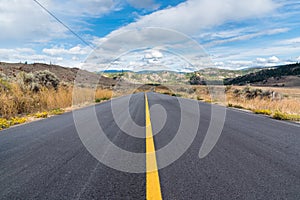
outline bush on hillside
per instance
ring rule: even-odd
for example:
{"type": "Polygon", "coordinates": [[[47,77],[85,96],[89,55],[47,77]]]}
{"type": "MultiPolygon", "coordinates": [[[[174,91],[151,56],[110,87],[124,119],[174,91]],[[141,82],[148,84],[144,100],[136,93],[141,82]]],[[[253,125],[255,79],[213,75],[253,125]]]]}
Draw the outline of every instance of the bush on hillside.
{"type": "Polygon", "coordinates": [[[19,73],[17,78],[19,83],[19,84],[23,90],[27,90],[28,89],[35,92],[39,92],[43,86],[49,89],[53,88],[57,91],[60,81],[57,76],[53,73],[47,70],[43,70],[45,71],[38,71],[34,73],[25,73],[23,72],[19,73]]]}

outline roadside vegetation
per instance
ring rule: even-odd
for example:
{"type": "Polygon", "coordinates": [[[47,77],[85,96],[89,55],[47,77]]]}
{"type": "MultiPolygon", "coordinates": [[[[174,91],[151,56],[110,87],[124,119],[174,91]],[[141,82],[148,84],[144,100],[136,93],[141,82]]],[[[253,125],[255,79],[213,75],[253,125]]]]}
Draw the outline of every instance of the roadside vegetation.
{"type": "MultiPolygon", "coordinates": [[[[0,72],[0,130],[4,129],[17,124],[21,124],[26,122],[31,121],[35,118],[46,118],[53,115],[63,114],[66,108],[70,108],[72,106],[73,88],[73,84],[61,82],[54,73],[45,70],[43,71],[39,71],[32,73],[27,73],[23,72],[19,73],[13,78],[9,78],[0,72]]],[[[95,91],[90,88],[80,88],[80,92],[78,98],[84,99],[85,93],[90,93],[94,94],[94,98],[87,103],[92,103],[99,102],[110,99],[112,94],[111,90],[107,89],[98,89],[95,91]]]]}
{"type": "MultiPolygon", "coordinates": [[[[267,87],[260,87],[238,86],[215,86],[214,90],[224,94],[225,91],[226,95],[226,100],[218,99],[218,95],[212,97],[208,87],[199,85],[195,86],[188,86],[190,85],[182,86],[163,86],[159,85],[151,89],[153,91],[163,94],[180,97],[193,99],[201,101],[208,103],[212,103],[221,104],[225,106],[240,109],[248,110],[256,114],[260,114],[269,116],[275,119],[281,120],[285,120],[300,121],[300,88],[289,88],[267,87]]],[[[150,87],[146,88],[140,89],[141,91],[150,90],[150,87]]]]}
{"type": "MultiPolygon", "coordinates": [[[[234,86],[228,86],[223,89],[226,93],[226,101],[222,102],[225,106],[252,111],[253,113],[267,115],[275,119],[284,120],[300,121],[300,88],[287,88],[265,87],[234,86]]],[[[204,86],[196,86],[195,94],[190,95],[186,94],[187,97],[197,99],[206,102],[221,103],[220,99],[213,99],[210,95],[208,89],[204,86]]]]}
{"type": "MultiPolygon", "coordinates": [[[[251,83],[259,83],[263,85],[268,84],[268,80],[271,78],[279,80],[284,76],[299,76],[300,72],[300,63],[294,63],[296,64],[291,64],[279,66],[269,69],[264,69],[259,71],[246,74],[244,76],[240,76],[235,78],[227,78],[224,80],[224,84],[227,85],[233,85],[231,84],[238,85],[245,85],[251,83]]],[[[274,86],[279,86],[278,84],[274,84],[274,86]]],[[[282,87],[286,84],[281,84],[282,87]]]]}

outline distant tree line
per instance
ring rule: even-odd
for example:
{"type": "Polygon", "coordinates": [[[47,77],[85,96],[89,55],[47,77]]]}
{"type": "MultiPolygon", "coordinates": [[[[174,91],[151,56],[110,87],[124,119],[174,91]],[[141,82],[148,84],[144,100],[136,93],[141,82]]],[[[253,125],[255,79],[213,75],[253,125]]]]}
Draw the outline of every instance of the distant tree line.
{"type": "Polygon", "coordinates": [[[254,73],[246,74],[246,75],[235,78],[224,79],[224,83],[226,85],[244,85],[250,83],[255,83],[259,82],[264,81],[270,78],[280,78],[283,76],[293,76],[300,75],[300,63],[295,63],[297,64],[292,64],[279,66],[271,69],[265,69],[254,73]]]}

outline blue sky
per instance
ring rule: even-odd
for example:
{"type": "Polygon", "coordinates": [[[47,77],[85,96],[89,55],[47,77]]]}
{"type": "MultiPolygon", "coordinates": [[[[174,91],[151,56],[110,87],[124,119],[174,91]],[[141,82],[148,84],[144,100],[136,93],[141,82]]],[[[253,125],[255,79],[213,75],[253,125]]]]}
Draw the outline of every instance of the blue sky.
{"type": "MultiPolygon", "coordinates": [[[[184,66],[183,57],[189,60],[188,55],[180,55],[179,46],[171,49],[179,50],[173,55],[170,50],[165,48],[167,35],[173,35],[173,38],[169,38],[174,44],[175,38],[181,39],[169,32],[173,32],[197,42],[205,50],[199,54],[206,55],[209,60],[209,66],[214,67],[236,69],[247,67],[264,66],[270,66],[289,63],[300,62],[300,2],[296,0],[239,0],[175,0],[171,1],[153,0],[74,0],[70,1],[48,0],[40,0],[38,1],[81,37],[87,43],[84,43],[42,9],[32,0],[0,0],[0,61],[9,62],[35,62],[52,63],[70,67],[84,67],[84,62],[96,53],[92,50],[108,43],[116,49],[111,49],[116,59],[111,66],[122,68],[164,66],[178,69],[184,66]],[[131,38],[126,32],[144,29],[150,27],[157,27],[150,32],[140,31],[135,37],[141,38],[151,35],[147,42],[141,41],[136,38],[131,38]],[[112,43],[117,36],[119,44],[112,45],[112,43]],[[119,51],[125,44],[127,53],[119,51]],[[144,46],[139,52],[134,48],[144,46]],[[160,28],[169,31],[156,31],[160,28]],[[133,41],[140,44],[128,44],[133,41]],[[154,45],[151,45],[151,38],[154,45]]],[[[200,49],[190,46],[189,53],[195,53],[200,49]]],[[[94,65],[86,68],[94,72],[98,70],[94,65]]],[[[192,65],[203,61],[192,58],[192,65]]],[[[98,52],[104,58],[110,52],[98,52]]],[[[105,65],[104,60],[111,63],[107,57],[100,62],[105,65]]]]}

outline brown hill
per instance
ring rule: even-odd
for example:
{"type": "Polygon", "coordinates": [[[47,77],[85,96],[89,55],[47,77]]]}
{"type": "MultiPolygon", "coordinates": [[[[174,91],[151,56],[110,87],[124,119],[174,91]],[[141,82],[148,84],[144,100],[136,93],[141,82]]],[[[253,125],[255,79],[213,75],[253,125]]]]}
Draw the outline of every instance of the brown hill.
{"type": "Polygon", "coordinates": [[[279,66],[276,66],[272,68],[268,69],[264,69],[257,72],[246,74],[246,75],[234,78],[226,79],[224,80],[224,84],[227,85],[244,85],[249,84],[253,85],[270,86],[287,86],[291,87],[298,86],[300,85],[300,63],[297,63],[293,64],[279,66]]]}
{"type": "MultiPolygon", "coordinates": [[[[16,77],[18,73],[23,72],[28,73],[32,73],[37,71],[41,71],[48,70],[53,73],[62,81],[69,83],[73,83],[79,71],[79,68],[72,68],[64,67],[57,65],[51,65],[39,63],[30,64],[16,63],[8,63],[0,62],[0,72],[4,74],[10,78],[12,78],[16,77]]],[[[116,84],[116,80],[106,77],[97,75],[97,74],[91,72],[80,70],[80,75],[85,77],[81,77],[81,80],[92,78],[97,78],[99,81],[99,85],[110,86],[112,86],[116,84]]]]}

